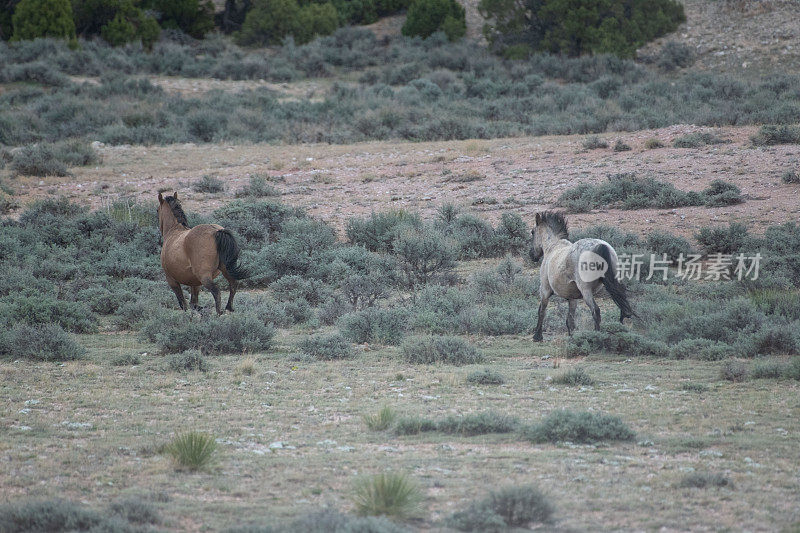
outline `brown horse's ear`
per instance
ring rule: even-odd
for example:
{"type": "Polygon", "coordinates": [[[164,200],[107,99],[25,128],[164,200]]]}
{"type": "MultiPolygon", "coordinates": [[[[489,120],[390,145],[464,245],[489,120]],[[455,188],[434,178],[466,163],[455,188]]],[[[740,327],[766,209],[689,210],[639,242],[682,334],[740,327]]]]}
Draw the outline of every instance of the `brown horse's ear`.
{"type": "Polygon", "coordinates": [[[538,225],[541,223],[541,214],[537,212],[535,215],[535,224],[538,225]]]}
{"type": "Polygon", "coordinates": [[[161,192],[159,192],[158,195],[158,199],[160,204],[163,204],[164,200],[161,192]]]}
{"type": "Polygon", "coordinates": [[[177,200],[178,200],[177,191],[174,191],[173,196],[174,199],[177,200]]]}

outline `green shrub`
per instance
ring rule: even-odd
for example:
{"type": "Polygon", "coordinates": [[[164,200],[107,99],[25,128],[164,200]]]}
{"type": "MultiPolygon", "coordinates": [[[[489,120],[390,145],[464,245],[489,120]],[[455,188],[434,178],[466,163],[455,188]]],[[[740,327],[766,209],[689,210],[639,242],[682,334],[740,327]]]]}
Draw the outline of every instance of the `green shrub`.
{"type": "Polygon", "coordinates": [[[755,146],[766,146],[782,144],[800,144],[800,126],[782,125],[765,125],[760,128],[758,133],[752,136],[750,140],[755,146]]]}
{"type": "Polygon", "coordinates": [[[698,472],[692,472],[684,476],[679,483],[678,486],[682,488],[697,488],[722,487],[733,488],[733,483],[727,476],[718,473],[698,472]]]}
{"type": "Polygon", "coordinates": [[[524,428],[522,432],[524,437],[534,443],[569,441],[575,443],[590,443],[600,441],[625,440],[632,440],[635,434],[619,417],[591,412],[576,412],[565,410],[551,412],[541,423],[524,428]]]}
{"type": "Polygon", "coordinates": [[[137,497],[127,497],[112,502],[109,507],[109,511],[114,515],[118,516],[130,523],[143,525],[150,524],[161,524],[161,519],[154,505],[147,501],[137,497]]]}
{"type": "MultiPolygon", "coordinates": [[[[129,532],[140,531],[144,520],[151,520],[155,517],[152,511],[142,516],[140,520],[124,521],[128,516],[121,513],[115,513],[113,504],[111,513],[102,513],[72,502],[64,500],[50,500],[48,501],[22,501],[0,505],[0,531],[7,533],[71,533],[81,531],[110,531],[129,532]]],[[[154,520],[146,523],[154,524],[159,522],[154,520]]]]}
{"type": "Polygon", "coordinates": [[[708,386],[702,383],[689,382],[681,384],[681,390],[692,392],[705,392],[709,390],[708,386]]]}
{"type": "Polygon", "coordinates": [[[587,150],[603,149],[608,148],[608,143],[603,139],[595,135],[593,135],[585,138],[582,143],[583,148],[587,150]]]}
{"type": "Polygon", "coordinates": [[[156,20],[139,9],[126,2],[122,2],[124,8],[119,10],[111,20],[100,28],[100,34],[104,40],[113,46],[119,46],[139,40],[145,48],[150,49],[159,37],[160,29],[156,20]]]}
{"type": "Polygon", "coordinates": [[[346,359],[354,356],[354,351],[350,343],[341,334],[335,333],[333,334],[318,334],[306,337],[299,344],[299,349],[305,354],[319,360],[329,360],[346,359]]]}
{"type": "Polygon", "coordinates": [[[305,43],[318,35],[327,35],[334,32],[338,26],[339,20],[338,12],[332,3],[309,3],[301,6],[294,0],[254,0],[252,8],[248,11],[241,29],[235,37],[239,44],[249,46],[275,44],[281,44],[286,37],[291,35],[297,43],[305,43]]]}
{"type": "Polygon", "coordinates": [[[476,348],[460,337],[448,336],[415,336],[404,340],[401,346],[404,359],[410,363],[423,364],[441,363],[459,365],[480,363],[483,359],[482,355],[476,348]]]}
{"type": "Polygon", "coordinates": [[[273,197],[280,196],[281,193],[274,187],[268,183],[265,177],[258,175],[252,175],[249,179],[248,185],[236,193],[236,198],[245,197],[257,198],[268,197],[273,197]]]}
{"type": "Polygon", "coordinates": [[[692,66],[696,59],[694,51],[689,45],[674,41],[669,41],[662,47],[655,60],[656,66],[663,71],[667,72],[671,72],[679,68],[686,68],[692,66]]]}
{"type": "Polygon", "coordinates": [[[416,435],[420,433],[436,431],[437,425],[435,421],[415,416],[411,417],[405,417],[398,419],[393,430],[397,435],[416,435]]]}
{"type": "Polygon", "coordinates": [[[195,349],[191,349],[178,353],[169,354],[166,359],[166,365],[168,369],[178,372],[193,371],[197,371],[204,372],[208,370],[208,365],[200,350],[195,349]]]}
{"type": "Polygon", "coordinates": [[[372,431],[383,431],[389,429],[394,423],[397,417],[397,416],[393,409],[388,406],[384,406],[377,414],[363,415],[363,419],[368,429],[372,431]]]}
{"type": "Polygon", "coordinates": [[[70,174],[64,162],[60,160],[51,146],[44,144],[37,144],[19,148],[13,155],[11,162],[10,167],[17,175],[25,175],[41,177],[52,176],[69,176],[70,174]]]}
{"type": "Polygon", "coordinates": [[[474,502],[465,510],[454,513],[447,521],[448,526],[461,531],[479,531],[486,532],[503,531],[509,528],[525,527],[533,523],[549,523],[552,517],[553,507],[542,492],[537,487],[529,486],[508,486],[492,492],[485,499],[474,502]]]}
{"type": "Polygon", "coordinates": [[[736,186],[718,179],[714,179],[711,183],[703,192],[705,198],[704,205],[711,207],[717,207],[737,204],[742,202],[741,194],[741,190],[736,186]]]}
{"type": "Polygon", "coordinates": [[[733,222],[726,228],[718,227],[714,228],[706,227],[701,228],[699,232],[695,234],[695,238],[703,248],[707,254],[721,253],[722,254],[733,254],[739,251],[746,244],[748,237],[748,231],[746,225],[739,223],[733,222]]]}
{"type": "Polygon", "coordinates": [[[471,436],[498,433],[509,433],[515,431],[518,425],[518,420],[513,417],[493,412],[484,412],[458,416],[449,416],[437,422],[436,427],[438,431],[449,434],[457,434],[463,436],[471,436]]]}
{"type": "Polygon", "coordinates": [[[629,330],[622,326],[615,323],[607,323],[602,326],[600,331],[578,331],[569,338],[565,347],[565,352],[568,357],[583,356],[599,353],[611,353],[630,356],[665,356],[668,352],[668,348],[663,342],[651,339],[629,330]]]}
{"type": "Polygon", "coordinates": [[[196,181],[192,185],[192,189],[194,192],[203,193],[215,194],[224,192],[224,182],[216,177],[209,175],[204,175],[200,180],[196,181]]]}
{"type": "Polygon", "coordinates": [[[675,263],[682,254],[685,260],[692,251],[691,245],[685,238],[659,231],[654,231],[647,236],[646,243],[647,248],[659,256],[666,255],[671,262],[675,263]]]}
{"type": "Polygon", "coordinates": [[[675,138],[672,145],[676,148],[696,148],[707,145],[711,145],[727,143],[731,141],[720,138],[716,135],[709,133],[691,133],[675,138]]]}
{"type": "Polygon", "coordinates": [[[397,260],[398,266],[406,286],[412,289],[448,274],[454,266],[455,254],[449,242],[438,232],[429,228],[418,230],[408,228],[400,233],[393,245],[397,260]]]}
{"type": "Polygon", "coordinates": [[[186,433],[176,435],[174,439],[165,448],[166,453],[172,457],[178,468],[192,471],[196,471],[204,468],[210,465],[214,458],[217,447],[215,439],[212,435],[208,434],[191,431],[186,433]]]}
{"type": "Polygon", "coordinates": [[[485,368],[470,373],[465,380],[469,383],[484,385],[499,385],[505,383],[505,379],[503,375],[496,371],[489,368],[485,368]]]}
{"type": "Polygon", "coordinates": [[[406,21],[401,30],[402,34],[410,37],[415,36],[428,37],[437,31],[443,31],[450,41],[455,41],[461,38],[466,33],[465,10],[456,0],[413,0],[408,10],[406,21]]]}
{"type": "Polygon", "coordinates": [[[751,378],[756,379],[777,379],[782,377],[785,373],[786,365],[780,361],[770,360],[764,361],[756,361],[753,366],[750,375],[751,378]]]}
{"type": "Polygon", "coordinates": [[[655,149],[662,148],[665,146],[663,142],[656,138],[650,138],[645,141],[645,145],[644,145],[646,149],[655,149]]]}
{"type": "Polygon", "coordinates": [[[12,16],[13,30],[12,41],[35,39],[42,37],[49,37],[70,39],[75,37],[75,26],[72,16],[71,3],[67,0],[21,0],[17,5],[12,16]]]}
{"type": "Polygon", "coordinates": [[[394,210],[374,213],[367,219],[353,217],[348,220],[346,226],[346,235],[349,242],[355,245],[360,245],[373,252],[391,251],[395,241],[405,227],[421,228],[422,224],[419,214],[401,210],[394,210]]]}
{"type": "Polygon", "coordinates": [[[617,140],[614,145],[613,147],[613,151],[615,152],[630,151],[631,147],[627,144],[625,143],[621,140],[617,140]]]}
{"type": "Polygon", "coordinates": [[[783,173],[781,177],[781,181],[786,184],[800,184],[800,172],[796,171],[788,170],[783,173]]]}
{"type": "Polygon", "coordinates": [[[452,236],[455,240],[458,247],[458,254],[461,259],[473,259],[481,257],[493,257],[499,255],[501,252],[498,247],[497,238],[495,231],[487,222],[471,214],[463,214],[458,216],[455,220],[451,230],[452,236]]]}
{"type": "Polygon", "coordinates": [[[165,29],[177,29],[197,39],[202,39],[206,34],[214,29],[214,4],[209,0],[144,0],[143,6],[154,11],[157,15],[157,20],[160,26],[165,29]]]}
{"type": "Polygon", "coordinates": [[[710,361],[717,361],[731,356],[734,352],[733,348],[725,343],[703,338],[690,338],[683,339],[670,347],[669,356],[675,359],[690,359],[710,361]]]}
{"type": "Polygon", "coordinates": [[[354,486],[353,502],[357,513],[362,516],[370,515],[379,516],[387,516],[403,518],[411,516],[418,511],[422,496],[420,489],[406,475],[389,472],[358,479],[354,486]]]}
{"type": "Polygon", "coordinates": [[[741,382],[746,380],[747,376],[747,367],[742,361],[725,361],[721,367],[720,374],[723,379],[734,382],[741,382]]]}
{"type": "Polygon", "coordinates": [[[407,312],[401,309],[380,309],[372,307],[348,314],[343,316],[338,323],[340,330],[344,336],[352,342],[359,344],[364,343],[374,343],[390,345],[398,344],[405,333],[407,327],[408,317],[407,312]]]}
{"type": "Polygon", "coordinates": [[[784,369],[782,377],[789,379],[800,380],[800,357],[794,357],[791,358],[791,359],[787,365],[784,369]]]}
{"type": "Polygon", "coordinates": [[[212,354],[253,352],[270,350],[275,332],[275,327],[254,317],[238,313],[203,319],[192,319],[190,315],[180,312],[173,312],[166,315],[159,314],[150,319],[144,326],[142,331],[150,340],[156,342],[163,352],[172,353],[203,349],[212,354]]]}
{"type": "Polygon", "coordinates": [[[621,57],[632,57],[640,46],[649,41],[673,31],[686,20],[682,4],[672,0],[622,2],[618,0],[601,5],[587,0],[555,0],[532,5],[511,3],[494,0],[482,0],[478,6],[481,15],[490,22],[484,28],[484,34],[493,46],[502,49],[505,45],[526,43],[536,50],[571,56],[602,54],[615,54],[621,57]]]}
{"type": "Polygon", "coordinates": [[[114,366],[126,366],[137,365],[141,364],[141,358],[139,354],[129,352],[127,353],[120,354],[111,359],[111,364],[114,366]]]}
{"type": "Polygon", "coordinates": [[[595,384],[595,381],[583,367],[574,367],[554,377],[551,383],[573,386],[591,386],[595,384]]]}
{"type": "Polygon", "coordinates": [[[495,232],[495,236],[498,250],[502,252],[510,252],[516,254],[520,254],[529,242],[530,231],[527,225],[519,214],[515,213],[503,213],[499,224],[495,232]]]}
{"type": "Polygon", "coordinates": [[[72,337],[57,325],[53,324],[45,324],[32,326],[24,323],[18,323],[0,334],[0,357],[12,359],[22,358],[43,361],[64,361],[78,359],[84,355],[85,349],[74,341],[72,337]]]}

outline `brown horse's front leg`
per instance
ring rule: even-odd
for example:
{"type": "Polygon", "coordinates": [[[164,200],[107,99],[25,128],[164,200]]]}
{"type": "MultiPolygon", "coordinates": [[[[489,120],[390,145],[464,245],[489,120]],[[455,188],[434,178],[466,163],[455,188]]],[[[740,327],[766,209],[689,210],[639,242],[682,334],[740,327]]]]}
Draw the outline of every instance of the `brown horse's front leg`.
{"type": "Polygon", "coordinates": [[[175,294],[178,300],[181,309],[185,311],[187,308],[185,297],[181,286],[178,282],[171,278],[167,278],[167,282],[168,284],[175,294]]]}
{"type": "Polygon", "coordinates": [[[219,287],[213,281],[211,278],[206,278],[202,280],[203,286],[211,292],[214,298],[217,315],[221,315],[222,314],[220,302],[220,294],[219,287]]]}

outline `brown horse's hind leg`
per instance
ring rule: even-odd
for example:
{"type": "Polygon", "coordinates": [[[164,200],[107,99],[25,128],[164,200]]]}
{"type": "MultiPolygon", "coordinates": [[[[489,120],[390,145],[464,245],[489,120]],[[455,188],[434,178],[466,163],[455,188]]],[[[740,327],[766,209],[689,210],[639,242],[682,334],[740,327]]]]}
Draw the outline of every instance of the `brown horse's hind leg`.
{"type": "Polygon", "coordinates": [[[578,300],[576,299],[569,299],[568,302],[568,312],[566,322],[568,333],[571,337],[573,331],[575,328],[575,313],[577,308],[578,300]]]}
{"type": "Polygon", "coordinates": [[[218,315],[222,314],[220,303],[220,292],[219,287],[213,281],[210,277],[202,279],[202,285],[211,292],[214,298],[216,310],[218,315]]]}
{"type": "Polygon", "coordinates": [[[185,297],[181,286],[178,282],[170,278],[167,278],[167,282],[175,294],[178,300],[181,309],[185,311],[187,308],[185,297]]]}
{"type": "Polygon", "coordinates": [[[238,281],[230,275],[223,265],[221,267],[221,272],[229,284],[229,295],[227,303],[225,309],[230,312],[234,312],[233,305],[233,299],[238,287],[238,281]]]}
{"type": "Polygon", "coordinates": [[[193,309],[198,309],[199,296],[200,286],[190,286],[190,304],[193,309]]]}

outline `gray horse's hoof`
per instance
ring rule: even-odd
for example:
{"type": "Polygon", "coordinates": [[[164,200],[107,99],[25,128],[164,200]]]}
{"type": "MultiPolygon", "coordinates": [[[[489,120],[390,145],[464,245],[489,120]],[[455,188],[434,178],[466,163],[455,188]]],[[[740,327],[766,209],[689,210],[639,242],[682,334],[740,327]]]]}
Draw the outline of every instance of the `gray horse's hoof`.
{"type": "Polygon", "coordinates": [[[539,342],[543,341],[543,337],[542,334],[534,334],[533,339],[533,341],[538,342],[539,342]]]}

